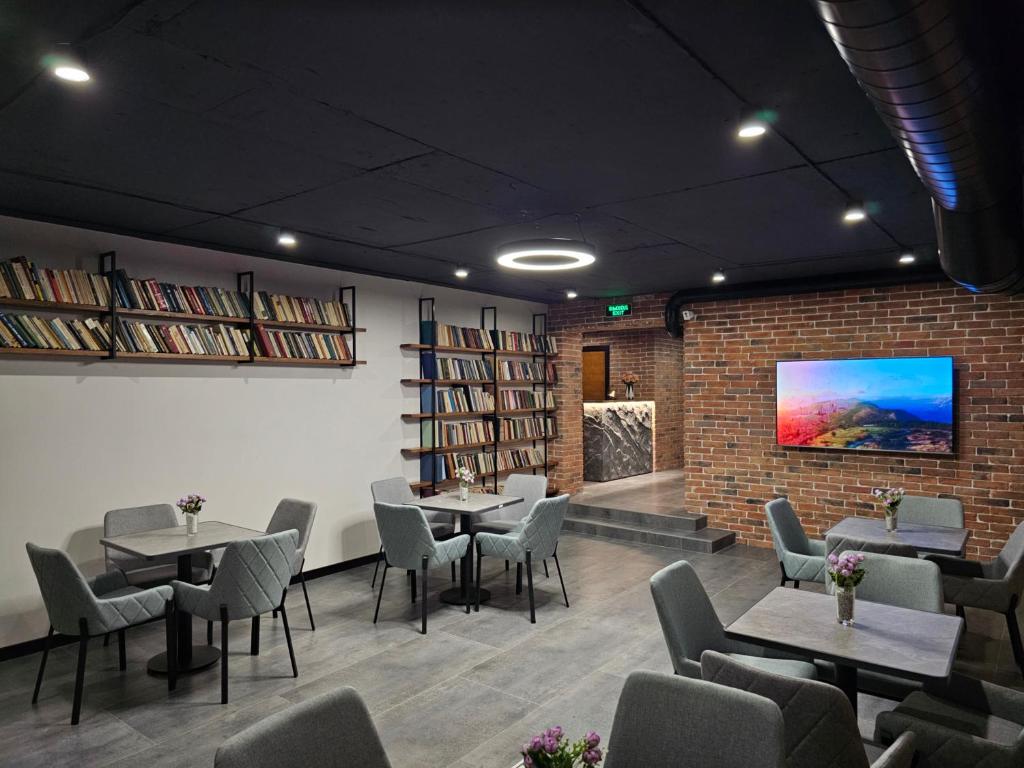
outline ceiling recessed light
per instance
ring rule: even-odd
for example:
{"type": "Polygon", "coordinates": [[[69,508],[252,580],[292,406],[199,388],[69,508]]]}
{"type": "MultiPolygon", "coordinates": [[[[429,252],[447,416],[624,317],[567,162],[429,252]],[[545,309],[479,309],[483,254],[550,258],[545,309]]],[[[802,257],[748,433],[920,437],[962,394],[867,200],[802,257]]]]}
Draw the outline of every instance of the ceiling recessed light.
{"type": "Polygon", "coordinates": [[[863,221],[867,215],[863,206],[859,204],[850,204],[845,210],[843,216],[843,221],[847,223],[855,223],[863,221]]]}
{"type": "Polygon", "coordinates": [[[899,263],[904,265],[916,263],[916,256],[912,253],[903,253],[899,258],[899,263]]]}
{"type": "Polygon", "coordinates": [[[468,278],[469,274],[469,270],[463,266],[458,266],[454,272],[455,277],[462,279],[468,278]]]}
{"type": "Polygon", "coordinates": [[[57,66],[53,69],[54,75],[63,80],[71,82],[80,83],[89,81],[91,78],[88,72],[81,67],[69,64],[57,66]]]}
{"type": "Polygon", "coordinates": [[[554,271],[580,268],[592,264],[596,259],[594,248],[588,243],[576,240],[557,238],[515,241],[499,247],[496,257],[499,265],[514,269],[537,271],[554,271]]]}
{"type": "Polygon", "coordinates": [[[578,295],[577,291],[569,288],[566,292],[566,299],[575,299],[578,295]]]}
{"type": "Polygon", "coordinates": [[[726,275],[723,270],[718,270],[713,273],[711,278],[712,282],[718,284],[726,281],[726,275]]]}
{"type": "Polygon", "coordinates": [[[751,120],[740,125],[736,135],[742,139],[751,139],[763,136],[767,131],[767,126],[762,122],[755,120],[751,120]]]}
{"type": "Polygon", "coordinates": [[[282,232],[278,235],[277,244],[288,247],[294,247],[297,243],[297,238],[292,234],[288,232],[282,232]]]}

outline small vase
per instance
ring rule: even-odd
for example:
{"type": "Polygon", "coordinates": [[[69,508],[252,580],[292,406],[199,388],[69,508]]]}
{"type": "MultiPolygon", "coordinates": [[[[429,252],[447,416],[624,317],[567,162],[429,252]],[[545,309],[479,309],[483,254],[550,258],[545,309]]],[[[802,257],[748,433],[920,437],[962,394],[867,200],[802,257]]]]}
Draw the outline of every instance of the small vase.
{"type": "Polygon", "coordinates": [[[898,511],[896,507],[890,510],[888,508],[885,512],[885,527],[887,532],[896,532],[898,525],[898,511]]]}
{"type": "Polygon", "coordinates": [[[837,621],[844,626],[854,626],[855,599],[855,587],[851,586],[845,587],[837,585],[835,589],[837,616],[837,621]]]}
{"type": "Polygon", "coordinates": [[[466,484],[460,484],[459,489],[459,495],[460,501],[464,502],[468,501],[469,497],[469,486],[466,484]]]}
{"type": "Polygon", "coordinates": [[[633,384],[627,383],[625,386],[625,396],[627,400],[634,400],[634,388],[633,384]]]}
{"type": "Polygon", "coordinates": [[[198,534],[198,523],[199,521],[198,514],[190,513],[185,513],[186,530],[186,534],[191,536],[198,534]]]}

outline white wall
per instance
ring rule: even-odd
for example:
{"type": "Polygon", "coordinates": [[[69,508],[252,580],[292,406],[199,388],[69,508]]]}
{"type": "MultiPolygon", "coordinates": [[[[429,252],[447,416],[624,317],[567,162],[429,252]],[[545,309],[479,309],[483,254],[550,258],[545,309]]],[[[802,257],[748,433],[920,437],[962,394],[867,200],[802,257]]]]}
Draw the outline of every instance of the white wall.
{"type": "Polygon", "coordinates": [[[401,459],[400,448],[418,445],[418,425],[403,423],[399,414],[418,410],[418,389],[399,385],[399,378],[418,376],[416,354],[400,352],[400,343],[418,340],[417,296],[436,296],[439,321],[478,326],[480,305],[498,305],[500,327],[529,330],[532,312],[544,311],[543,305],[454,290],[0,217],[0,260],[23,254],[46,266],[94,268],[96,253],[116,248],[119,262],[131,275],[192,284],[233,286],[235,271],[255,270],[258,289],[326,298],[342,283],[358,286],[358,323],[368,331],[360,335],[358,354],[369,364],[352,369],[250,367],[214,364],[0,361],[0,647],[42,636],[48,626],[24,547],[26,541],[64,549],[90,574],[102,569],[102,551],[97,542],[106,509],[175,500],[184,493],[199,492],[209,498],[202,517],[263,529],[280,497],[290,496],[317,501],[319,510],[307,556],[307,570],[373,553],[378,546],[368,487],[371,480],[401,474],[417,480],[418,463],[401,459]]]}

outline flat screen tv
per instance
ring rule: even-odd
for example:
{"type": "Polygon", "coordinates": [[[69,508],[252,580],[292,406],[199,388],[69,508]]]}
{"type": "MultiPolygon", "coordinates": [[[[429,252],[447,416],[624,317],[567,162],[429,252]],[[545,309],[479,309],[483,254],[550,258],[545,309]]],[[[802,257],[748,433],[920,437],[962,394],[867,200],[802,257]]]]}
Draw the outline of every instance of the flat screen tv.
{"type": "Polygon", "coordinates": [[[888,358],[782,361],[776,363],[776,435],[779,446],[846,450],[950,454],[954,452],[954,373],[952,357],[919,357],[915,358],[888,358]]]}

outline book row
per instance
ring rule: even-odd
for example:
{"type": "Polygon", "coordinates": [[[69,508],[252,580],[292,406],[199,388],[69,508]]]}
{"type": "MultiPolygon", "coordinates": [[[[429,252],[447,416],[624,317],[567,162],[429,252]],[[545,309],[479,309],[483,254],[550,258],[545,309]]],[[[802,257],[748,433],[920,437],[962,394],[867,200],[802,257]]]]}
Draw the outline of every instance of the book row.
{"type": "Polygon", "coordinates": [[[548,390],[546,394],[542,392],[519,389],[499,391],[501,410],[515,410],[536,409],[555,408],[554,394],[548,390]]]}
{"type": "Polygon", "coordinates": [[[126,352],[236,356],[249,356],[247,335],[236,327],[220,324],[212,325],[156,324],[118,319],[117,350],[126,352]]]}
{"type": "Polygon", "coordinates": [[[534,418],[499,418],[499,440],[518,440],[532,438],[554,437],[557,433],[556,419],[551,418],[532,417],[534,418]]]}
{"type": "MultiPolygon", "coordinates": [[[[493,411],[495,407],[494,395],[480,387],[469,385],[458,385],[445,388],[438,388],[436,394],[436,413],[454,413],[472,411],[493,411]]],[[[551,408],[555,407],[554,393],[548,391],[546,398],[543,392],[517,389],[505,389],[498,392],[498,405],[500,410],[525,410],[551,408]]],[[[422,386],[420,400],[421,411],[427,413],[431,412],[430,388],[422,386]]]]}
{"type": "MultiPolygon", "coordinates": [[[[438,447],[451,447],[479,443],[488,443],[494,441],[493,421],[467,421],[465,422],[446,422],[438,423],[437,427],[438,447]]],[[[423,446],[431,446],[431,433],[432,426],[430,421],[425,421],[421,436],[428,438],[423,442],[423,446]]]]}
{"type": "Polygon", "coordinates": [[[89,273],[79,269],[60,270],[39,268],[24,256],[0,262],[0,298],[13,298],[18,299],[105,306],[109,304],[109,281],[105,276],[89,273]]]}
{"type": "Polygon", "coordinates": [[[454,477],[458,467],[463,466],[470,468],[477,476],[544,465],[545,458],[543,449],[526,448],[522,449],[505,449],[496,451],[459,454],[427,454],[420,457],[420,481],[430,482],[432,469],[436,469],[436,481],[440,482],[454,477]]]}
{"type": "Polygon", "coordinates": [[[421,375],[425,378],[452,379],[468,379],[486,381],[494,380],[493,369],[490,361],[448,357],[437,357],[432,354],[424,354],[420,356],[421,362],[421,375]]]}
{"type": "Polygon", "coordinates": [[[93,318],[81,319],[44,318],[31,315],[0,313],[0,347],[14,348],[69,350],[87,350],[98,351],[109,350],[110,343],[108,331],[99,320],[93,318]]]}
{"type": "MultiPolygon", "coordinates": [[[[542,382],[545,378],[545,365],[541,363],[532,363],[523,361],[502,360],[498,362],[498,379],[504,381],[531,381],[542,382]]],[[[557,381],[556,367],[554,363],[549,362],[546,367],[548,383],[553,383],[557,381]]]]}
{"type": "Polygon", "coordinates": [[[329,333],[271,330],[257,323],[257,337],[260,354],[267,357],[330,360],[347,361],[352,359],[348,343],[343,335],[329,333]]]}
{"type": "Polygon", "coordinates": [[[535,352],[539,354],[557,354],[557,344],[554,337],[511,331],[481,329],[438,324],[434,321],[420,321],[420,343],[441,346],[470,348],[484,350],[535,352]]]}

